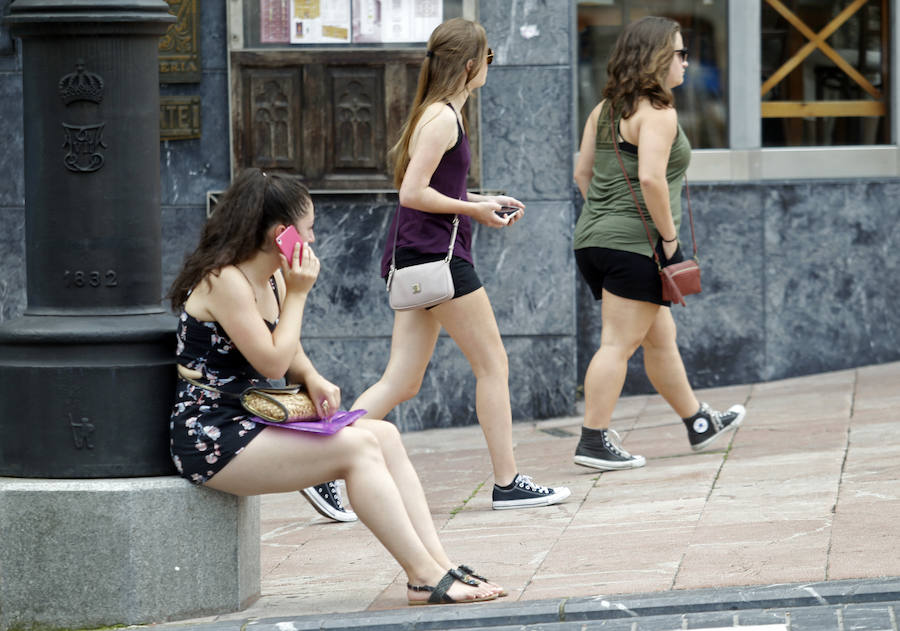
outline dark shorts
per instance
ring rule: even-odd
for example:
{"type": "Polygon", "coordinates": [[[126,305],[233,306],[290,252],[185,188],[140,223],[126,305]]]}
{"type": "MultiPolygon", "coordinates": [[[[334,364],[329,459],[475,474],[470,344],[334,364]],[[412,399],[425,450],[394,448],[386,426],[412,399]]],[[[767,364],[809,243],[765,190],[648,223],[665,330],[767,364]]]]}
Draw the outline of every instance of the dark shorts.
{"type": "Polygon", "coordinates": [[[654,260],[643,255],[625,251],[598,247],[589,247],[575,250],[575,257],[580,273],[590,288],[596,300],[600,300],[604,289],[617,296],[629,299],[638,300],[670,307],[670,302],[662,300],[662,288],[657,265],[654,260]]]}
{"type": "MultiPolygon", "coordinates": [[[[450,267],[454,285],[454,299],[476,291],[483,286],[472,263],[458,256],[453,256],[450,263],[450,267]]],[[[425,254],[412,249],[402,248],[396,251],[396,264],[398,269],[413,265],[441,260],[447,254],[425,254]]]]}

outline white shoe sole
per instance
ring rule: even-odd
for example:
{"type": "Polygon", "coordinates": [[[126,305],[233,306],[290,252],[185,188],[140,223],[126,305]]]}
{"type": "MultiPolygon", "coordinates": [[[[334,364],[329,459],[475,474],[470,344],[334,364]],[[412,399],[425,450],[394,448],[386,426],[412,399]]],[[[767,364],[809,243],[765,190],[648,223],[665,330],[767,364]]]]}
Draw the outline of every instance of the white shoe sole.
{"type": "Polygon", "coordinates": [[[343,511],[339,511],[325,501],[316,491],[314,487],[309,487],[300,491],[318,513],[327,518],[340,522],[353,522],[358,520],[358,516],[352,511],[347,510],[343,511]]]}
{"type": "Polygon", "coordinates": [[[737,412],[738,414],[737,418],[732,423],[703,442],[692,446],[692,451],[701,451],[709,446],[720,437],[736,429],[742,422],[746,414],[746,409],[741,404],[736,404],[729,408],[726,412],[737,412]]]}
{"type": "Polygon", "coordinates": [[[571,491],[566,487],[556,487],[553,494],[546,496],[520,500],[513,500],[496,502],[492,502],[492,508],[495,510],[504,510],[508,509],[538,507],[554,505],[563,501],[571,495],[571,491]]]}
{"type": "Polygon", "coordinates": [[[632,456],[632,459],[625,461],[609,461],[592,458],[588,456],[576,455],[573,459],[574,463],[578,465],[603,471],[623,470],[644,467],[646,464],[646,459],[642,456],[632,456]]]}

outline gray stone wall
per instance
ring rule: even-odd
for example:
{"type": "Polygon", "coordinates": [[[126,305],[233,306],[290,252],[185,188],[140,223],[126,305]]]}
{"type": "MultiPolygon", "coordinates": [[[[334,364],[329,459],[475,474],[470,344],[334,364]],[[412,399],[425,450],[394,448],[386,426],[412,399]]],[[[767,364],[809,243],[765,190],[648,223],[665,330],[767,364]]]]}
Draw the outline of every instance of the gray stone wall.
{"type": "MultiPolygon", "coordinates": [[[[22,79],[20,58],[17,53],[19,42],[9,37],[5,24],[0,24],[0,141],[4,149],[0,153],[0,236],[0,321],[14,317],[25,309],[24,222],[24,179],[23,158],[24,148],[22,126],[23,109],[22,96],[22,79]]],[[[0,18],[8,3],[0,1],[0,18]]]]}
{"type": "MultiPolygon", "coordinates": [[[[899,258],[892,244],[898,241],[900,179],[692,185],[705,293],[691,298],[687,309],[675,307],[680,343],[691,380],[698,387],[757,381],[900,359],[896,282],[899,258]]],[[[480,15],[496,57],[480,95],[483,187],[512,193],[527,205],[526,217],[510,230],[474,229],[476,266],[491,299],[509,356],[514,419],[527,419],[574,413],[577,386],[599,341],[600,309],[578,276],[571,250],[572,231],[581,203],[571,183],[573,139],[571,7],[541,2],[514,0],[508,3],[480,2],[480,15]]],[[[304,343],[321,372],[342,386],[347,404],[380,376],[388,358],[392,317],[377,268],[396,196],[316,196],[316,250],[324,265],[304,323],[304,343]]],[[[206,191],[225,189],[229,179],[227,49],[225,3],[201,2],[202,83],[161,86],[162,95],[201,95],[203,138],[161,145],[163,282],[167,289],[187,252],[194,247],[205,218],[206,191]]],[[[0,167],[0,321],[17,317],[25,309],[23,145],[20,60],[13,54],[0,55],[0,136],[5,142],[0,167]]],[[[391,417],[405,430],[474,423],[474,379],[467,362],[450,338],[441,336],[418,398],[399,407],[391,417]]],[[[638,356],[631,362],[626,392],[649,391],[638,356]]],[[[690,242],[686,224],[681,238],[690,242]]]]}
{"type": "Polygon", "coordinates": [[[202,138],[162,142],[160,149],[161,171],[162,267],[164,291],[167,290],[180,268],[184,256],[194,248],[206,217],[206,191],[220,191],[226,188],[230,180],[229,135],[230,130],[228,100],[226,2],[201,2],[200,39],[202,66],[202,79],[200,84],[173,84],[161,86],[161,96],[189,95],[201,97],[202,138]]]}

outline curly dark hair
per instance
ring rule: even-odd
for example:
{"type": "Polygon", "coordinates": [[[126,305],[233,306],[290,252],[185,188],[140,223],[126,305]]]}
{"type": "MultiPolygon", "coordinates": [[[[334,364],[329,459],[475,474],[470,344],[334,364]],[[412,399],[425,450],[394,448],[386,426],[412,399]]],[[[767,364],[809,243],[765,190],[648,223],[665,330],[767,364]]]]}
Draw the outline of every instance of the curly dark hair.
{"type": "Polygon", "coordinates": [[[293,225],[312,208],[312,202],[307,188],[297,176],[266,172],[255,168],[242,171],[232,183],[216,204],[214,212],[205,225],[197,248],[186,259],[167,296],[176,312],[182,307],[192,289],[211,273],[217,275],[223,267],[240,263],[249,259],[259,250],[267,247],[266,238],[268,229],[277,224],[293,225]]]}
{"type": "Polygon", "coordinates": [[[656,109],[672,106],[674,102],[673,94],[666,84],[666,78],[672,61],[674,37],[681,29],[678,23],[668,18],[649,16],[628,24],[617,40],[607,66],[608,79],[602,95],[607,99],[614,111],[621,111],[623,119],[630,118],[635,112],[641,98],[647,98],[656,109]]]}

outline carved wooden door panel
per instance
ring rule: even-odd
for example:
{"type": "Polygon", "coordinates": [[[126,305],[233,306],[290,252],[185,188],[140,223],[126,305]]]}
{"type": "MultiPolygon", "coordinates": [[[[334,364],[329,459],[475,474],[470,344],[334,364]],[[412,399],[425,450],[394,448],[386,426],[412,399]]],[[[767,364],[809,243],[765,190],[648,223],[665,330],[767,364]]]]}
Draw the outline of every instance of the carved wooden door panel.
{"type": "MultiPolygon", "coordinates": [[[[398,138],[414,94],[422,52],[417,50],[330,50],[313,51],[235,51],[231,53],[232,71],[232,95],[233,163],[237,170],[251,166],[300,174],[311,189],[344,190],[393,190],[391,167],[387,160],[387,150],[398,138]]],[[[466,109],[473,155],[470,184],[477,187],[479,179],[477,140],[477,104],[471,99],[466,109]]]]}

